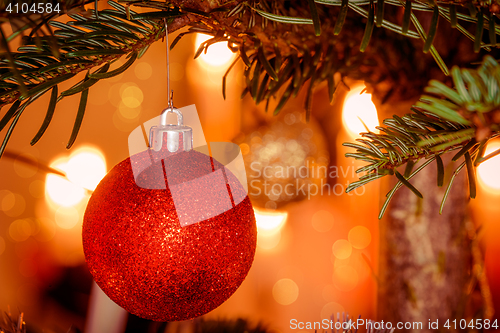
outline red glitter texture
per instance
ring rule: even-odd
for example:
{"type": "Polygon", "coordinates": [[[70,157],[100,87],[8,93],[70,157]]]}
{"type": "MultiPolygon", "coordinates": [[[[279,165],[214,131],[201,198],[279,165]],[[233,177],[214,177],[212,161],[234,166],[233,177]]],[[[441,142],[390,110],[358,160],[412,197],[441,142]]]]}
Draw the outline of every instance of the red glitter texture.
{"type": "MultiPolygon", "coordinates": [[[[169,170],[167,182],[172,186],[190,181],[191,186],[195,186],[198,193],[200,188],[210,189],[214,194],[203,204],[211,210],[226,199],[229,191],[233,208],[218,215],[181,228],[170,189],[147,189],[136,186],[129,157],[113,168],[100,183],[90,199],[85,213],[83,227],[83,245],[87,265],[97,284],[113,301],[135,315],[155,321],[173,321],[190,319],[204,314],[216,308],[231,296],[244,280],[252,264],[256,246],[256,226],[252,206],[243,188],[234,175],[226,170],[225,177],[229,186],[214,189],[209,177],[203,177],[214,170],[223,169],[221,164],[207,156],[195,151],[177,153],[165,157],[164,162],[169,170]],[[234,205],[233,197],[246,197],[239,204],[234,205]]],[[[142,187],[155,187],[155,182],[162,181],[158,162],[143,172],[138,179],[142,187]]],[[[148,165],[152,160],[161,161],[151,150],[132,156],[133,163],[148,165]]],[[[181,204],[189,205],[199,199],[185,191],[185,197],[181,204]]],[[[204,212],[198,212],[197,216],[202,216],[204,212]]],[[[198,201],[196,207],[203,207],[198,201]]]]}

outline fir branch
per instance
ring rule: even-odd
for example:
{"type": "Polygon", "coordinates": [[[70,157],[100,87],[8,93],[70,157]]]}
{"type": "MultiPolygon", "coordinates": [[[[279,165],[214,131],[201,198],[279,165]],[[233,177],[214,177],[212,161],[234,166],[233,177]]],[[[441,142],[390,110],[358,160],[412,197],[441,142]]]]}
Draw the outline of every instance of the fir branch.
{"type": "MultiPolygon", "coordinates": [[[[437,2],[433,5],[423,1],[411,0],[411,11],[405,2],[398,0],[385,0],[376,12],[377,0],[346,1],[336,0],[322,0],[294,2],[273,1],[247,2],[240,0],[223,1],[209,0],[203,2],[180,0],[161,2],[146,0],[107,1],[112,8],[99,11],[82,7],[88,0],[60,0],[70,20],[66,24],[56,21],[57,16],[43,16],[39,19],[28,16],[15,17],[22,22],[12,36],[1,36],[6,53],[0,56],[0,107],[30,98],[50,89],[80,73],[89,72],[88,78],[68,90],[61,92],[56,102],[65,96],[83,92],[99,80],[122,73],[144,54],[151,44],[164,36],[163,18],[169,18],[169,32],[186,25],[191,26],[187,33],[203,32],[213,35],[212,39],[202,44],[197,55],[216,42],[227,41],[230,48],[239,53],[246,66],[247,86],[243,93],[249,93],[257,103],[276,98],[277,104],[273,114],[278,114],[290,98],[297,96],[302,87],[307,86],[305,109],[308,116],[312,108],[312,95],[316,86],[327,80],[331,96],[338,81],[334,80],[334,73],[363,80],[374,86],[383,80],[395,80],[396,73],[380,73],[384,55],[387,51],[382,43],[370,37],[377,25],[407,37],[423,39],[431,53],[446,74],[447,67],[432,44],[432,37],[437,29],[437,24],[433,24],[428,34],[424,32],[415,16],[414,11],[434,12],[435,22],[440,15],[451,22],[455,19],[468,22],[478,22],[478,16],[483,15],[484,28],[491,29],[490,36],[500,33],[500,27],[489,21],[494,18],[486,8],[481,8],[478,15],[467,14],[448,6],[449,2],[437,2]],[[407,21],[402,26],[394,23],[394,11],[390,7],[403,7],[407,8],[405,17],[411,18],[417,31],[411,30],[407,21]],[[23,45],[15,52],[8,49],[9,43],[17,36],[30,32],[23,39],[23,45]],[[129,59],[123,66],[104,70],[105,66],[112,65],[124,55],[129,59]],[[348,16],[348,9],[368,19],[366,24],[348,16]],[[130,10],[134,6],[142,8],[141,13],[130,10]],[[349,25],[349,29],[340,30],[343,25],[349,25]],[[305,22],[299,30],[294,27],[305,22]]],[[[477,41],[476,37],[457,23],[457,28],[469,38],[477,41]]],[[[42,128],[47,129],[51,116],[46,118],[42,128]]],[[[479,47],[488,50],[489,46],[479,41],[479,47]]],[[[421,108],[436,107],[431,102],[421,108]]],[[[405,89],[401,84],[394,89],[405,89]]]]}
{"type": "MultiPolygon", "coordinates": [[[[270,99],[276,99],[277,103],[273,114],[278,114],[290,98],[296,96],[301,88],[308,85],[305,108],[308,115],[312,107],[312,93],[317,85],[325,81],[334,86],[333,75],[337,72],[367,81],[374,84],[378,83],[370,80],[373,71],[368,64],[374,60],[372,54],[360,55],[359,51],[363,52],[369,47],[371,36],[375,23],[391,31],[412,38],[422,39],[425,43],[423,51],[429,51],[445,75],[450,74],[447,66],[432,43],[438,29],[437,23],[440,16],[448,20],[450,10],[447,2],[438,2],[434,5],[421,1],[412,1],[414,11],[433,12],[433,18],[430,30],[426,33],[414,13],[410,10],[407,14],[415,26],[416,31],[392,23],[389,14],[382,18],[377,18],[375,12],[376,1],[315,0],[318,9],[314,16],[319,15],[316,20],[309,18],[311,14],[305,3],[293,3],[286,7],[279,1],[254,3],[246,2],[239,3],[232,8],[228,8],[227,16],[218,17],[217,24],[202,18],[196,24],[196,29],[203,29],[214,38],[201,45],[195,56],[206,50],[212,43],[225,40],[232,49],[239,48],[239,53],[247,68],[244,72],[247,84],[242,96],[249,93],[257,104],[265,100],[268,106],[270,99]],[[351,28],[350,33],[339,34],[349,8],[368,19],[362,36],[353,39],[353,21],[349,22],[351,28]],[[327,27],[317,38],[305,38],[319,32],[318,23],[328,22],[327,27]],[[294,25],[301,25],[301,33],[294,29],[287,28],[294,25]],[[335,52],[338,47],[332,45],[342,45],[343,54],[335,52]],[[359,41],[358,48],[346,39],[359,41]],[[278,22],[272,28],[268,25],[268,21],[278,22]],[[340,12],[329,9],[341,5],[340,12]],[[337,40],[328,37],[340,34],[337,40]],[[366,69],[361,73],[356,73],[361,68],[366,69]],[[260,17],[260,29],[258,20],[254,14],[260,17]],[[335,19],[335,26],[332,21],[332,15],[335,19]],[[368,10],[361,7],[369,5],[368,10]],[[279,56],[275,49],[281,50],[279,56]],[[349,53],[348,59],[343,57],[349,53]]],[[[458,20],[477,22],[479,19],[463,13],[457,13],[458,20]]],[[[383,4],[393,6],[407,6],[404,2],[397,0],[387,0],[383,4]]],[[[475,40],[475,36],[458,24],[457,29],[468,38],[475,40]]],[[[486,50],[491,50],[486,44],[480,41],[478,45],[486,50]]],[[[226,87],[223,81],[223,93],[226,87]]]]}
{"type": "Polygon", "coordinates": [[[0,332],[11,333],[26,333],[26,324],[24,320],[24,314],[22,313],[21,312],[17,318],[13,318],[11,314],[9,313],[4,312],[3,317],[3,323],[0,323],[0,332]]]}
{"type": "Polygon", "coordinates": [[[383,121],[384,126],[377,128],[381,133],[363,133],[359,143],[344,143],[344,146],[356,149],[356,153],[349,153],[345,156],[365,161],[369,163],[356,171],[358,173],[367,173],[357,181],[348,186],[347,193],[375,179],[395,174],[399,181],[389,194],[379,217],[382,216],[396,190],[404,185],[421,197],[420,193],[408,180],[433,161],[437,160],[438,170],[438,186],[443,186],[444,170],[441,155],[456,150],[461,150],[453,157],[454,162],[463,156],[465,161],[456,169],[445,193],[441,207],[441,212],[455,176],[463,167],[467,167],[470,191],[470,197],[474,198],[476,193],[475,168],[491,156],[484,157],[484,149],[488,141],[500,136],[500,64],[488,55],[477,70],[453,68],[452,73],[455,89],[450,88],[440,82],[433,80],[425,90],[427,94],[422,96],[412,109],[413,112],[402,117],[394,116],[383,121]],[[396,169],[404,165],[413,165],[422,160],[427,161],[413,173],[407,171],[403,177],[396,169]]]}
{"type": "MultiPolygon", "coordinates": [[[[126,19],[127,11],[125,7],[114,2],[109,2],[115,8],[103,10],[97,15],[69,14],[71,20],[66,23],[54,21],[48,23],[55,28],[52,35],[39,38],[24,37],[22,46],[15,52],[8,51],[5,57],[0,57],[0,106],[14,103],[1,120],[2,128],[12,120],[11,125],[0,147],[0,156],[5,148],[13,129],[26,106],[50,90],[57,93],[57,86],[82,72],[87,72],[85,79],[68,89],[61,92],[58,98],[54,100],[54,93],[43,125],[30,144],[35,144],[46,130],[52,118],[56,105],[62,98],[78,93],[83,93],[72,135],[68,145],[68,149],[76,138],[86,106],[86,97],[89,88],[100,80],[119,75],[132,65],[139,55],[143,54],[150,44],[164,36],[165,30],[164,25],[144,19],[130,21],[126,19]],[[125,54],[129,58],[122,66],[109,71],[110,66],[125,54]],[[53,52],[53,37],[59,49],[56,56],[53,52]],[[91,74],[92,68],[99,68],[91,74]],[[28,100],[21,106],[20,101],[28,100]]],[[[182,15],[176,10],[163,12],[164,16],[174,18],[182,15]]],[[[138,15],[133,11],[128,12],[133,16],[138,15]]]]}
{"type": "MultiPolygon", "coordinates": [[[[26,37],[18,51],[12,53],[12,59],[0,59],[0,106],[11,103],[17,99],[31,96],[47,86],[52,86],[61,82],[59,78],[67,78],[68,73],[75,75],[103,65],[112,63],[128,53],[134,59],[136,54],[164,35],[164,27],[159,24],[152,24],[145,20],[138,20],[134,22],[126,21],[125,16],[125,7],[118,5],[118,9],[101,11],[98,20],[94,14],[88,18],[80,14],[69,14],[73,20],[66,23],[54,21],[49,23],[56,28],[54,34],[60,49],[60,56],[56,57],[50,52],[51,46],[49,38],[41,38],[41,45],[36,45],[34,38],[26,37]],[[26,93],[22,94],[22,86],[26,86],[26,93]]],[[[119,69],[107,74],[119,75],[123,70],[119,69]]],[[[168,13],[173,17],[180,16],[178,12],[168,13]]]]}

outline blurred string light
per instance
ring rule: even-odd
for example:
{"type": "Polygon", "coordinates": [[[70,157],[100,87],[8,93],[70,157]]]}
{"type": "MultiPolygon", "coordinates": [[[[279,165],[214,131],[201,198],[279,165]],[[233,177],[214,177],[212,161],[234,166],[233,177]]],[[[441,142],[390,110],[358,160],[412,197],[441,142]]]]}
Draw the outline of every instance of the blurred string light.
{"type": "MultiPolygon", "coordinates": [[[[330,302],[326,304],[325,304],[322,309],[320,315],[322,319],[326,319],[331,320],[331,316],[335,316],[334,317],[337,321],[341,321],[343,319],[339,319],[339,315],[344,313],[345,311],[344,307],[340,304],[336,302],[330,302]]],[[[338,333],[338,330],[334,330],[337,331],[338,333]]]]}
{"type": "Polygon", "coordinates": [[[281,230],[285,224],[288,216],[288,212],[281,212],[267,211],[259,210],[254,208],[255,215],[258,232],[258,238],[257,243],[260,248],[267,249],[272,249],[276,247],[281,239],[281,230]]]}
{"type": "MultiPolygon", "coordinates": [[[[480,164],[477,171],[478,177],[483,187],[489,192],[495,194],[500,194],[500,178],[499,174],[500,166],[500,155],[498,155],[480,164]]],[[[484,156],[486,156],[500,149],[500,140],[496,140],[489,143],[486,148],[484,156]]]]}
{"type": "Polygon", "coordinates": [[[342,260],[350,257],[352,253],[352,246],[350,242],[346,240],[342,239],[340,239],[335,242],[332,248],[333,253],[335,257],[342,260]]]}
{"type": "Polygon", "coordinates": [[[367,227],[357,225],[349,230],[348,235],[348,239],[340,239],[335,242],[332,247],[333,256],[332,257],[332,262],[334,266],[334,270],[332,278],[332,282],[336,289],[345,292],[350,291],[357,287],[361,281],[366,279],[369,275],[367,263],[365,258],[362,257],[367,255],[359,251],[365,249],[371,242],[372,235],[367,227]]]}
{"type": "MultiPolygon", "coordinates": [[[[221,67],[225,65],[231,61],[236,55],[228,48],[227,42],[218,42],[209,46],[206,53],[203,51],[199,57],[205,65],[212,67],[221,67]]],[[[201,44],[210,39],[214,37],[212,36],[198,33],[196,36],[195,45],[195,52],[197,51],[201,44]]]]}
{"type": "Polygon", "coordinates": [[[31,235],[35,234],[35,225],[31,219],[17,219],[10,224],[8,231],[10,238],[16,242],[22,242],[27,240],[31,235]]]}
{"type": "Polygon", "coordinates": [[[363,84],[350,89],[349,93],[346,95],[344,103],[342,115],[343,123],[349,135],[355,138],[360,137],[359,133],[366,132],[365,124],[371,132],[375,132],[377,127],[379,125],[377,109],[371,99],[371,94],[364,93],[363,90],[366,88],[363,84]]]}
{"type": "MultiPolygon", "coordinates": [[[[142,105],[145,99],[143,90],[134,82],[130,81],[128,82],[117,82],[109,86],[106,97],[115,108],[112,119],[115,127],[120,131],[130,133],[137,125],[137,121],[141,115],[143,110],[142,105]]],[[[144,67],[138,64],[136,69],[144,67]]],[[[148,66],[151,66],[147,63],[139,63],[148,66]]]]}
{"type": "Polygon", "coordinates": [[[50,200],[58,206],[69,207],[76,205],[82,201],[86,195],[86,191],[93,191],[97,185],[106,173],[106,165],[104,157],[101,152],[96,149],[86,147],[78,149],[69,159],[62,158],[53,161],[50,166],[65,173],[66,177],[54,174],[48,174],[46,178],[46,192],[50,200]]]}
{"type": "Polygon", "coordinates": [[[17,217],[21,215],[25,210],[26,206],[26,202],[24,198],[21,194],[11,192],[7,190],[0,190],[0,210],[4,212],[7,216],[12,217],[17,217]]]}
{"type": "Polygon", "coordinates": [[[324,210],[317,210],[312,217],[312,225],[315,230],[319,232],[327,232],[331,230],[333,228],[335,219],[332,213],[328,211],[324,210]]]}
{"type": "Polygon", "coordinates": [[[295,302],[299,295],[299,289],[296,283],[291,279],[285,278],[277,281],[274,285],[272,291],[273,297],[278,304],[285,305],[289,305],[295,302]]]}
{"type": "Polygon", "coordinates": [[[143,80],[147,80],[151,77],[153,73],[153,69],[151,65],[147,62],[143,61],[144,62],[138,62],[135,67],[134,70],[135,75],[138,79],[143,80]]]}
{"type": "Polygon", "coordinates": [[[349,231],[348,235],[348,239],[350,243],[354,248],[359,249],[363,249],[367,247],[370,243],[371,241],[371,234],[368,228],[367,228],[363,226],[355,226],[349,231]]]}

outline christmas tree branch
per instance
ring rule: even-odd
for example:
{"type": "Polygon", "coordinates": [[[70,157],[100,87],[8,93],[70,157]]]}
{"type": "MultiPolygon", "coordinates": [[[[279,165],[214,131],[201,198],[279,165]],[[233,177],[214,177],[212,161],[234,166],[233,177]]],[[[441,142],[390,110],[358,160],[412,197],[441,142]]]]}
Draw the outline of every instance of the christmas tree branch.
{"type": "MultiPolygon", "coordinates": [[[[1,83],[0,90],[0,106],[31,97],[35,93],[49,88],[68,79],[70,75],[75,75],[103,65],[112,63],[125,55],[134,59],[143,55],[151,43],[161,38],[164,33],[164,26],[148,20],[148,15],[137,15],[137,19],[133,21],[127,21],[127,15],[136,16],[135,12],[127,11],[125,7],[110,1],[115,10],[102,10],[97,17],[94,11],[89,17],[81,14],[68,14],[72,20],[66,23],[55,21],[49,22],[50,26],[57,28],[54,32],[54,36],[39,37],[27,36],[23,37],[23,45],[14,53],[5,45],[5,58],[1,59],[0,66],[1,83]],[[54,51],[51,37],[55,38],[58,49],[54,51]]],[[[104,74],[91,74],[88,78],[94,84],[97,80],[118,75],[132,64],[127,62],[127,66],[104,74]]],[[[176,10],[162,13],[164,17],[171,18],[181,16],[176,10]]],[[[62,97],[82,91],[71,88],[68,92],[63,92],[62,97]]],[[[88,82],[80,88],[91,86],[88,82]]]]}
{"type": "Polygon", "coordinates": [[[387,96],[395,91],[407,89],[404,84],[400,84],[401,69],[383,65],[396,59],[404,60],[414,47],[408,39],[423,39],[425,52],[429,50],[445,74],[449,71],[432,43],[437,30],[439,17],[444,17],[468,38],[475,41],[476,49],[489,50],[500,30],[491,14],[497,9],[493,4],[487,8],[476,2],[470,9],[480,9],[467,14],[457,11],[455,5],[444,2],[430,3],[411,0],[366,1],[328,0],[286,2],[280,1],[211,1],[178,0],[163,2],[139,0],[107,1],[113,9],[98,10],[98,1],[93,5],[94,9],[83,10],[87,0],[63,0],[59,3],[71,20],[64,23],[55,20],[60,16],[53,13],[39,16],[27,15],[13,15],[12,27],[18,27],[11,36],[6,36],[0,26],[0,43],[4,51],[0,56],[0,107],[12,104],[0,122],[0,130],[11,122],[8,132],[0,149],[0,157],[13,128],[27,104],[51,90],[52,96],[43,125],[31,142],[36,143],[44,133],[53,116],[55,105],[64,97],[76,94],[81,94],[81,101],[73,132],[68,147],[74,142],[84,114],[88,89],[100,80],[117,75],[129,68],[137,58],[141,57],[151,44],[164,36],[163,18],[169,19],[169,32],[189,24],[189,33],[204,32],[214,37],[201,45],[196,57],[214,42],[227,41],[230,48],[239,54],[246,67],[245,74],[247,86],[242,94],[250,94],[256,103],[277,99],[274,113],[278,114],[290,98],[297,95],[303,86],[307,89],[306,110],[308,117],[312,107],[312,93],[319,84],[327,82],[331,101],[336,87],[344,76],[361,79],[374,86],[385,80],[394,86],[387,96]],[[86,73],[86,77],[69,89],[57,95],[57,86],[80,73],[86,73]],[[416,11],[434,13],[429,30],[425,32],[416,15],[416,11]],[[477,22],[477,34],[472,34],[459,24],[459,20],[466,22],[477,22]],[[483,44],[480,33],[484,27],[490,31],[491,45],[483,44]],[[18,36],[22,36],[22,46],[15,51],[10,48],[12,41],[18,36]],[[378,32],[376,41],[370,41],[374,27],[384,27],[389,33],[378,32]],[[394,23],[399,14],[394,8],[406,8],[402,24],[394,23]],[[117,69],[113,64],[124,55],[127,61],[117,69]],[[364,24],[357,15],[365,16],[368,20],[364,24]],[[388,43],[397,44],[398,48],[387,48],[388,43]],[[131,7],[141,7],[134,12],[131,7]],[[410,20],[414,26],[414,30],[410,28],[410,20]]]}
{"type": "MultiPolygon", "coordinates": [[[[81,101],[73,132],[68,143],[68,149],[73,144],[83,119],[88,89],[100,80],[119,75],[131,66],[136,59],[141,57],[152,43],[164,36],[165,30],[164,25],[151,21],[148,14],[138,14],[115,2],[109,2],[115,8],[100,11],[98,15],[93,11],[91,15],[75,14],[68,14],[72,20],[66,23],[52,21],[48,23],[55,28],[53,36],[38,37],[24,36],[23,45],[14,53],[5,45],[5,56],[0,63],[0,106],[14,103],[0,120],[0,131],[12,120],[11,124],[0,148],[0,157],[3,152],[14,128],[25,107],[49,91],[53,91],[48,110],[43,125],[30,143],[35,144],[46,130],[52,118],[56,103],[65,97],[81,93],[81,101]],[[82,72],[88,73],[81,81],[58,95],[58,85],[82,72]],[[110,71],[111,65],[124,55],[128,60],[122,65],[110,71]],[[53,47],[53,38],[58,46],[56,53],[53,47]],[[134,21],[127,20],[127,16],[133,16],[134,21]]],[[[182,15],[176,11],[163,11],[162,16],[171,20],[182,15]]]]}
{"type": "Polygon", "coordinates": [[[357,150],[345,155],[369,163],[357,170],[357,173],[367,173],[348,187],[347,193],[372,181],[388,175],[395,175],[398,179],[398,183],[388,194],[379,216],[381,218],[394,193],[402,186],[406,186],[418,196],[423,196],[409,181],[415,174],[436,160],[438,171],[437,186],[443,186],[444,168],[441,155],[455,151],[452,162],[463,158],[464,162],[455,170],[446,190],[440,209],[441,213],[455,177],[465,166],[468,173],[470,198],[475,198],[476,191],[475,169],[483,162],[499,154],[500,150],[484,156],[487,142],[500,136],[500,64],[488,55],[477,70],[453,68],[452,75],[455,88],[451,89],[439,81],[432,80],[424,91],[428,94],[423,95],[412,109],[413,112],[402,117],[394,116],[383,121],[384,126],[378,127],[379,133],[363,133],[361,139],[357,139],[358,143],[345,143],[343,145],[357,150]],[[402,174],[396,170],[403,165],[407,166],[402,174]],[[412,169],[419,161],[426,161],[415,170],[412,169]]]}

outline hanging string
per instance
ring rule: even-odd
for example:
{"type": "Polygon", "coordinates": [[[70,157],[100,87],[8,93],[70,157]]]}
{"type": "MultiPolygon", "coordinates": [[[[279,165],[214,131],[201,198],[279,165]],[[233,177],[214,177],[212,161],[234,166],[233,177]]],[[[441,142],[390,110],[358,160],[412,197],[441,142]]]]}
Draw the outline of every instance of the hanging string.
{"type": "Polygon", "coordinates": [[[169,109],[173,109],[173,90],[170,90],[170,70],[169,51],[168,30],[167,22],[166,18],[164,18],[165,28],[166,52],[166,60],[167,80],[167,104],[169,109]]]}

